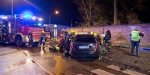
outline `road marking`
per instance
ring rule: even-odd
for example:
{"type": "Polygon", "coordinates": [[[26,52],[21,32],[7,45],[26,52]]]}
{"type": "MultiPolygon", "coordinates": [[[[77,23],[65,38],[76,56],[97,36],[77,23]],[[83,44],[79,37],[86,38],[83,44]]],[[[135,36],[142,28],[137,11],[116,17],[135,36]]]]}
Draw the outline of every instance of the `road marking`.
{"type": "Polygon", "coordinates": [[[122,72],[130,75],[145,75],[147,74],[143,74],[132,70],[126,69],[127,70],[123,70],[122,72]]]}
{"type": "Polygon", "coordinates": [[[100,69],[94,69],[96,70],[92,70],[91,72],[99,75],[115,75],[115,74],[110,73],[100,69]]]}
{"type": "Polygon", "coordinates": [[[146,75],[132,70],[126,69],[122,71],[120,69],[120,67],[113,65],[109,65],[111,66],[105,66],[107,67],[114,70],[119,71],[120,71],[127,74],[132,75],[146,75]]]}
{"type": "Polygon", "coordinates": [[[113,69],[117,71],[121,71],[120,68],[120,67],[114,65],[110,65],[105,67],[112,69],[113,69]]]}
{"type": "Polygon", "coordinates": [[[31,56],[26,53],[20,48],[18,46],[18,50],[19,48],[29,59],[30,57],[30,60],[40,67],[40,68],[48,74],[51,75],[55,75],[53,73],[46,69],[41,65],[32,59],[31,56]]]}

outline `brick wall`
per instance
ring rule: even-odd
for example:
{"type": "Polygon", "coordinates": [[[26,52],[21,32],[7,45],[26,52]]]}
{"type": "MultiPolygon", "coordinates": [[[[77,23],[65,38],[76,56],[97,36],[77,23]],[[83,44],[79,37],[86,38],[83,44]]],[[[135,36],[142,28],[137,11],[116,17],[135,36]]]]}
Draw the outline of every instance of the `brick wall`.
{"type": "MultiPolygon", "coordinates": [[[[141,42],[140,44],[141,46],[150,47],[150,24],[140,24],[136,25],[125,25],[111,26],[105,26],[91,27],[81,27],[71,28],[75,31],[92,31],[98,33],[100,36],[103,32],[103,30],[105,34],[106,30],[110,30],[112,35],[112,39],[111,40],[113,45],[117,45],[126,46],[128,47],[130,44],[130,32],[136,28],[137,26],[140,32],[141,31],[143,34],[144,32],[144,37],[141,38],[141,42]]],[[[67,31],[69,32],[70,30],[68,27],[67,31]]]]}

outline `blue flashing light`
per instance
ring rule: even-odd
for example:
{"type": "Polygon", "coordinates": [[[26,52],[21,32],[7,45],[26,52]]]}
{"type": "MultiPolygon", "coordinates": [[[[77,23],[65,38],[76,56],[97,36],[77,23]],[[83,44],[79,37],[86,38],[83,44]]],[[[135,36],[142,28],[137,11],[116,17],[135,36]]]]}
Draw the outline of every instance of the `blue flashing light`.
{"type": "Polygon", "coordinates": [[[39,23],[38,22],[38,26],[41,26],[43,24],[39,23]]]}
{"type": "Polygon", "coordinates": [[[24,15],[25,18],[32,18],[32,14],[29,12],[25,12],[24,15]]]}

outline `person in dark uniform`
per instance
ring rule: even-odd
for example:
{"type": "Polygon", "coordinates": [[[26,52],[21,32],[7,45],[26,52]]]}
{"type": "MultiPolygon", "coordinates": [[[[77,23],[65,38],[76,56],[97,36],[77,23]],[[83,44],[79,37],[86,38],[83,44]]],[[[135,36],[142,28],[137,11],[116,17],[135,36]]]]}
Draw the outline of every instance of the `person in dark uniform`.
{"type": "Polygon", "coordinates": [[[43,29],[41,36],[40,35],[40,40],[39,45],[40,43],[41,47],[43,47],[44,50],[44,46],[46,41],[46,36],[44,31],[43,29]]]}
{"type": "Polygon", "coordinates": [[[111,43],[111,34],[110,30],[107,30],[105,36],[103,40],[104,40],[104,45],[105,47],[107,43],[108,46],[108,51],[110,51],[111,43]]]}
{"type": "Polygon", "coordinates": [[[28,34],[28,36],[29,42],[28,47],[32,47],[33,43],[33,37],[31,29],[28,34]]]}
{"type": "Polygon", "coordinates": [[[64,31],[64,39],[66,40],[68,33],[67,31],[64,31]]]}
{"type": "Polygon", "coordinates": [[[69,52],[70,44],[73,38],[73,37],[75,34],[74,30],[71,30],[70,34],[67,35],[66,38],[64,45],[65,51],[65,56],[69,56],[69,52]]]}

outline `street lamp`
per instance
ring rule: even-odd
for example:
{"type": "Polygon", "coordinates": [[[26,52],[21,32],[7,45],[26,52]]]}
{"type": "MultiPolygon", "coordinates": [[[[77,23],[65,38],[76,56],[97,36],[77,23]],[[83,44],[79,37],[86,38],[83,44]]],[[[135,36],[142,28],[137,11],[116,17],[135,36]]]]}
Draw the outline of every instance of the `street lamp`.
{"type": "Polygon", "coordinates": [[[55,12],[50,15],[49,20],[49,25],[50,23],[50,22],[52,14],[54,14],[54,13],[57,14],[60,12],[56,11],[55,12]]]}
{"type": "Polygon", "coordinates": [[[11,13],[13,17],[13,0],[11,2],[12,7],[11,5],[11,13]]]}

